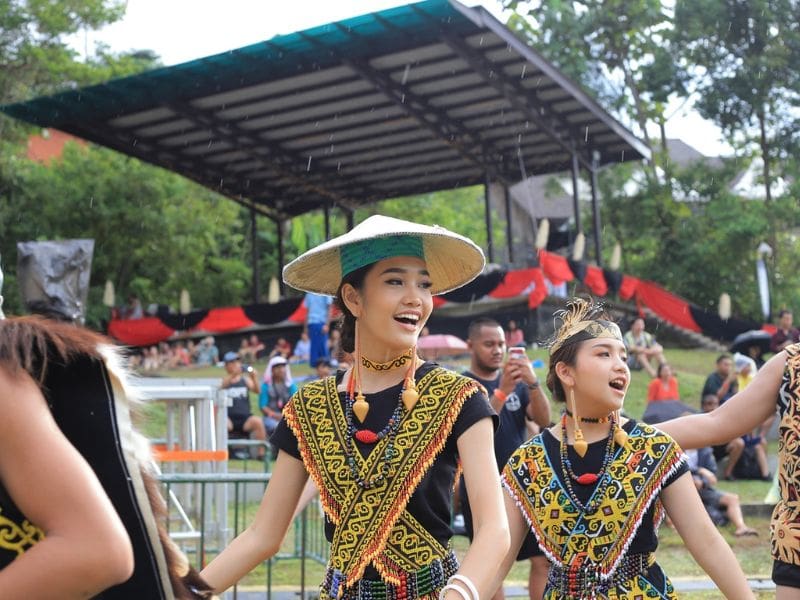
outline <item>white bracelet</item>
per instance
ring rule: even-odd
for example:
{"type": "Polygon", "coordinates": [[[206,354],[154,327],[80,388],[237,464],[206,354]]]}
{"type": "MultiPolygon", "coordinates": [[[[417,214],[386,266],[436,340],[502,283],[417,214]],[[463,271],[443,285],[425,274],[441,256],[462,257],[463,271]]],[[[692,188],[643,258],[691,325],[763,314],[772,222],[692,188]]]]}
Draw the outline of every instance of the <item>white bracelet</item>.
{"type": "Polygon", "coordinates": [[[453,590],[457,592],[463,600],[470,600],[470,599],[466,591],[459,586],[449,583],[441,589],[438,596],[439,600],[444,600],[446,592],[449,590],[453,590]]]}
{"type": "Polygon", "coordinates": [[[452,584],[453,582],[457,582],[461,583],[466,586],[473,600],[479,600],[479,595],[477,589],[471,580],[467,576],[459,574],[455,574],[449,578],[447,583],[452,584]]]}

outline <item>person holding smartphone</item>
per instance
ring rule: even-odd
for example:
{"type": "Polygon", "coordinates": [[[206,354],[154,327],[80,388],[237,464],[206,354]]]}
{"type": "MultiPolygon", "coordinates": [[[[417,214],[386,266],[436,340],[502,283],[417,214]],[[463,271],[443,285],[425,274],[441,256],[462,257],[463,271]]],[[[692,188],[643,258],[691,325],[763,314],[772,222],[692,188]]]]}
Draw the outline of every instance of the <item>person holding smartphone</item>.
{"type": "MultiPolygon", "coordinates": [[[[537,431],[550,425],[550,405],[523,347],[510,347],[506,353],[506,337],[500,324],[494,319],[481,317],[470,323],[467,343],[471,354],[470,369],[463,374],[476,380],[486,388],[492,406],[499,416],[500,424],[494,435],[495,458],[500,472],[514,450],[530,437],[529,425],[537,431]]],[[[531,599],[540,599],[546,583],[548,564],[533,535],[530,535],[520,550],[516,560],[530,559],[529,594],[531,599]]],[[[463,485],[459,489],[462,512],[467,536],[472,540],[472,517],[467,492],[463,485]]],[[[502,588],[492,597],[497,600],[504,598],[502,588]]]]}

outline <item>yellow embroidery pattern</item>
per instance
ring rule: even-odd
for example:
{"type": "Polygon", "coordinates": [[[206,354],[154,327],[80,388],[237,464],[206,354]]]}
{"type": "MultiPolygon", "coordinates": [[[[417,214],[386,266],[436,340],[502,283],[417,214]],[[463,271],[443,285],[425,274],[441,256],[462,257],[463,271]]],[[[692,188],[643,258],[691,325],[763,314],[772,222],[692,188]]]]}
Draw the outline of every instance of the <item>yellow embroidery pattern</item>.
{"type": "MultiPolygon", "coordinates": [[[[625,447],[618,450],[605,476],[612,478],[596,511],[587,515],[574,505],[550,464],[541,436],[533,438],[514,453],[504,469],[502,477],[504,485],[515,499],[526,520],[530,523],[542,549],[552,562],[566,568],[590,569],[603,577],[612,575],[640,526],[648,507],[654,502],[657,525],[663,516],[663,507],[657,497],[665,481],[684,460],[682,452],[672,439],[648,425],[637,423],[630,434],[625,447]]],[[[646,597],[653,597],[654,589],[643,576],[625,582],[624,590],[639,589],[647,591],[646,597]]],[[[623,593],[622,586],[616,586],[620,597],[633,597],[623,593]]],[[[556,598],[554,589],[545,598],[556,598]]]]}
{"type": "MultiPolygon", "coordinates": [[[[365,490],[354,482],[345,461],[344,443],[348,432],[346,420],[333,377],[305,385],[283,411],[287,424],[295,434],[305,465],[320,491],[322,503],[327,515],[337,526],[332,543],[330,565],[343,572],[349,585],[361,578],[367,565],[373,563],[384,581],[399,585],[404,572],[415,571],[429,564],[435,558],[443,558],[448,552],[405,509],[409,499],[427,470],[442,449],[465,400],[480,388],[478,383],[445,369],[433,368],[416,383],[420,396],[412,411],[403,416],[394,442],[395,452],[390,470],[384,484],[365,490]]],[[[382,438],[365,459],[356,451],[355,458],[359,470],[366,480],[380,468],[389,439],[382,438]]]]}
{"type": "Polygon", "coordinates": [[[27,520],[18,523],[8,518],[2,514],[2,510],[0,507],[0,550],[4,550],[14,552],[18,556],[22,554],[28,549],[38,542],[44,539],[44,532],[39,528],[32,524],[27,520]]]}

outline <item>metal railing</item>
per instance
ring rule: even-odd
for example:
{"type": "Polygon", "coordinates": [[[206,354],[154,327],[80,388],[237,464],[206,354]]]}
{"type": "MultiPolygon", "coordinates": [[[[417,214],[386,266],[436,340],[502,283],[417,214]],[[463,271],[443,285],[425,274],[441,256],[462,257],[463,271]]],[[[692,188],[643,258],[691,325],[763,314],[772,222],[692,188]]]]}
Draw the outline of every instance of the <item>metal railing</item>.
{"type": "MultiPolygon", "coordinates": [[[[166,473],[159,475],[168,507],[167,532],[199,570],[228,543],[250,524],[254,517],[264,491],[271,478],[270,472],[242,472],[237,473],[166,473]],[[226,498],[225,523],[221,524],[208,518],[208,514],[219,514],[220,508],[211,505],[220,498],[226,498]],[[193,499],[193,506],[187,506],[178,499],[188,497],[193,499]],[[189,486],[193,491],[190,495],[180,488],[189,486]],[[218,493],[221,486],[226,488],[224,493],[218,493]]],[[[316,591],[319,582],[306,582],[306,564],[308,560],[323,564],[327,564],[329,547],[324,535],[324,520],[319,502],[311,502],[295,520],[280,553],[265,563],[264,594],[248,592],[247,598],[261,597],[270,600],[273,594],[273,567],[279,560],[296,559],[300,560],[298,588],[303,599],[308,591],[316,591]]],[[[237,599],[240,593],[237,585],[230,593],[229,598],[237,599]]]]}

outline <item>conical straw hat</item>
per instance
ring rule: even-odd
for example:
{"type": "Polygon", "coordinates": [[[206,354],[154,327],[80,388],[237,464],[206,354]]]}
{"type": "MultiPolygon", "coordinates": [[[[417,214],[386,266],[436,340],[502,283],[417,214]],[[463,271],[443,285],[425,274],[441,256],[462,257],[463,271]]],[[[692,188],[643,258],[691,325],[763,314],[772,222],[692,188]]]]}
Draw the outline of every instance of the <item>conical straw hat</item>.
{"type": "Polygon", "coordinates": [[[482,272],[485,262],[483,251],[471,240],[437,225],[429,226],[379,215],[375,215],[365,220],[350,231],[306,252],[285,266],[283,270],[283,282],[297,289],[331,296],[335,295],[344,274],[386,258],[395,256],[416,255],[425,260],[431,279],[431,293],[441,294],[465,285],[482,272]]]}

